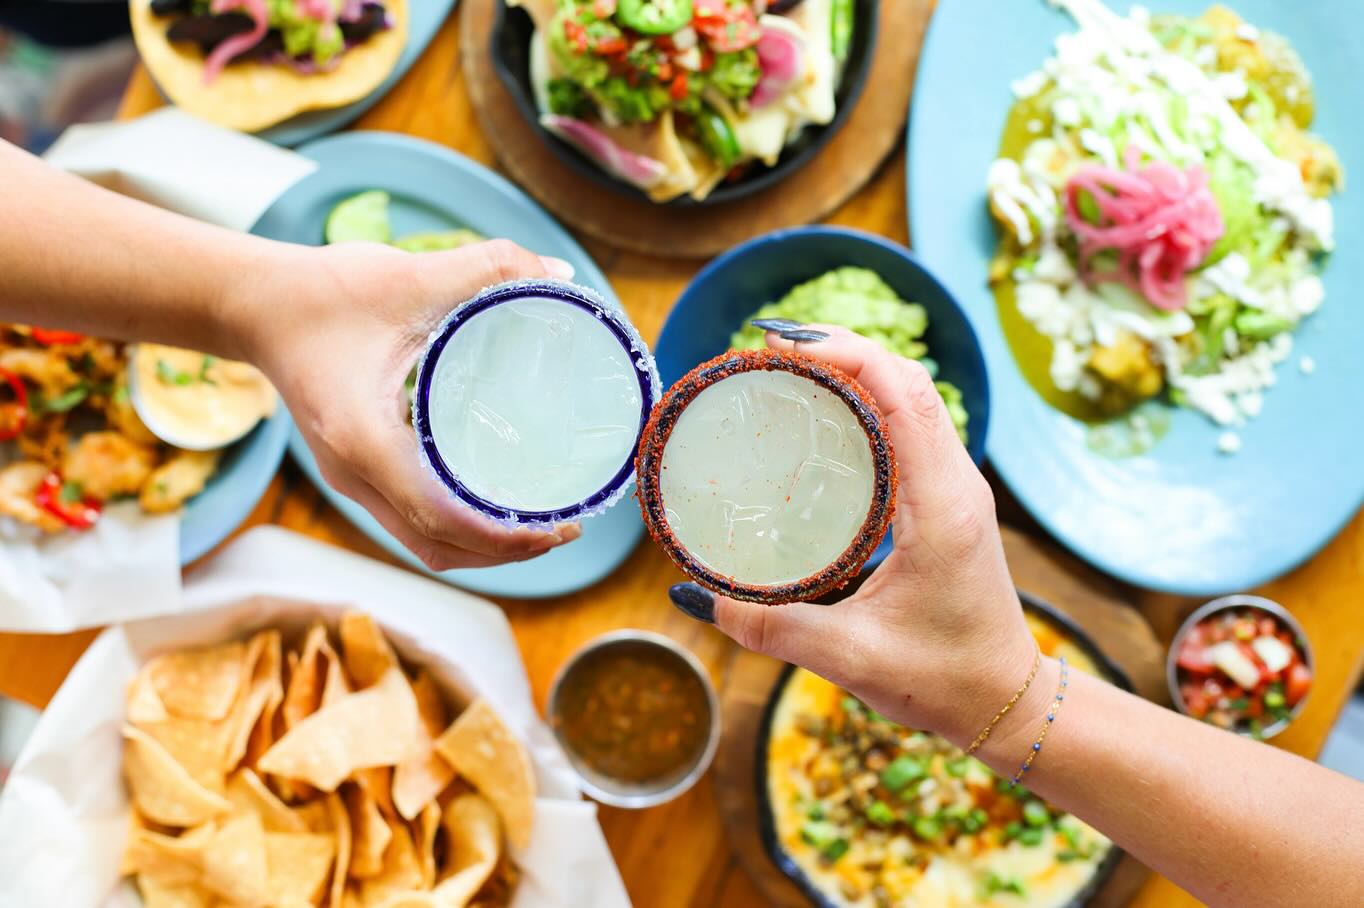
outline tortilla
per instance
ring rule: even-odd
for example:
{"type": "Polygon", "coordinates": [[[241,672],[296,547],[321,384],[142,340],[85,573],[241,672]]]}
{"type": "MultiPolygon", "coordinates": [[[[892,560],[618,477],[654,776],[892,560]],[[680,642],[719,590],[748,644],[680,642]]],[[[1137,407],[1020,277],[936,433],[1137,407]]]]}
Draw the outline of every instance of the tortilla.
{"type": "Polygon", "coordinates": [[[420,719],[412,691],[401,669],[394,668],[375,686],[343,697],[303,719],[274,744],[261,758],[258,765],[262,771],[305,782],[325,792],[333,791],[357,769],[395,764],[411,757],[419,731],[420,719]]]}
{"type": "Polygon", "coordinates": [[[169,884],[146,875],[138,875],[137,884],[142,897],[144,908],[210,908],[215,899],[204,887],[196,883],[169,884]]]}
{"type": "Polygon", "coordinates": [[[148,819],[170,826],[194,826],[230,810],[231,805],[226,799],[196,781],[186,769],[179,765],[163,745],[145,732],[127,725],[122,731],[125,738],[124,757],[124,771],[137,809],[148,819]]]}
{"type": "Polygon", "coordinates": [[[203,55],[191,44],[173,44],[165,38],[171,18],[155,16],[151,11],[151,0],[130,0],[130,16],[134,38],[144,63],[157,84],[176,105],[191,114],[225,127],[249,132],[260,131],[306,111],[340,107],[373,93],[395,68],[407,42],[409,17],[406,0],[384,0],[393,26],[344,51],[336,68],[326,73],[301,74],[289,66],[248,61],[229,63],[211,84],[204,84],[203,55]]]}
{"type": "Polygon", "coordinates": [[[435,885],[437,873],[437,862],[435,850],[436,835],[440,825],[441,807],[433,800],[425,806],[414,826],[414,843],[423,880],[423,887],[428,889],[435,885]]]}
{"type": "Polygon", "coordinates": [[[266,849],[266,834],[259,816],[253,813],[242,813],[221,824],[206,845],[203,856],[203,884],[229,902],[248,908],[264,906],[271,900],[266,849]]]}
{"type": "Polygon", "coordinates": [[[371,616],[364,612],[346,612],[340,620],[339,632],[345,669],[358,688],[366,688],[378,682],[388,670],[398,665],[397,657],[371,616]]]}
{"type": "Polygon", "coordinates": [[[332,836],[309,833],[267,833],[265,839],[270,905],[289,907],[316,904],[327,882],[335,851],[335,842],[332,836]]]}
{"type": "Polygon", "coordinates": [[[236,698],[243,681],[245,646],[239,641],[218,646],[181,650],[163,654],[150,661],[144,669],[165,709],[172,715],[193,719],[220,720],[226,716],[236,698]]]}
{"type": "Polygon", "coordinates": [[[362,881],[360,891],[361,902],[366,906],[383,905],[392,895],[418,889],[422,882],[421,868],[412,838],[405,823],[397,822],[391,826],[392,836],[389,848],[385,852],[382,871],[373,878],[362,881]]]}
{"type": "Polygon", "coordinates": [[[198,883],[201,876],[204,848],[215,832],[213,824],[209,823],[194,828],[177,837],[142,829],[135,830],[131,835],[124,857],[123,873],[142,875],[168,886],[198,883]]]}
{"type": "Polygon", "coordinates": [[[306,833],[310,831],[309,824],[295,811],[278,798],[251,769],[243,768],[232,776],[227,785],[226,794],[236,813],[256,813],[260,818],[266,832],[306,833]]]}
{"type": "Polygon", "coordinates": [[[498,814],[487,800],[475,794],[465,794],[451,802],[441,820],[448,838],[448,847],[453,855],[452,864],[453,870],[433,890],[433,899],[437,904],[461,907],[468,904],[491,875],[498,861],[500,850],[500,836],[498,814]]]}
{"type": "Polygon", "coordinates": [[[352,832],[346,808],[340,797],[333,792],[327,796],[326,805],[336,840],[336,851],[332,874],[329,905],[338,908],[344,904],[347,880],[352,851],[352,832]]]}
{"type": "Polygon", "coordinates": [[[485,700],[480,699],[471,704],[435,742],[434,749],[494,805],[507,830],[509,840],[520,849],[528,846],[533,822],[536,783],[529,755],[485,700]]]}
{"type": "Polygon", "coordinates": [[[399,815],[410,822],[420,813],[424,805],[435,799],[454,777],[454,771],[433,748],[434,739],[444,730],[448,722],[446,708],[437,685],[428,672],[420,670],[412,685],[423,727],[421,754],[396,766],[393,772],[392,789],[392,801],[399,815]]]}
{"type": "Polygon", "coordinates": [[[384,864],[384,853],[392,839],[392,831],[371,795],[359,786],[349,785],[342,788],[353,838],[348,875],[356,879],[369,879],[377,876],[382,872],[384,864]]]}

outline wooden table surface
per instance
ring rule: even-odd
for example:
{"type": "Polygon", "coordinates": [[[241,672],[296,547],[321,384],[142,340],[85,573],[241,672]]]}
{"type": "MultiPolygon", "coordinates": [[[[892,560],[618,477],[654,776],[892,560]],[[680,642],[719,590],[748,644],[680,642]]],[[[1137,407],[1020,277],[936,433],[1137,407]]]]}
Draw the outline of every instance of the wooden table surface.
{"type": "MultiPolygon", "coordinates": [[[[663,631],[688,647],[709,667],[717,684],[723,684],[735,648],[720,633],[686,618],[669,605],[664,591],[681,577],[660,551],[644,541],[627,563],[605,581],[577,594],[543,602],[500,601],[514,628],[538,703],[542,706],[554,672],[571,651],[595,635],[622,626],[663,631]]],[[[634,903],[642,908],[733,908],[763,904],[760,894],[730,854],[708,777],[689,793],[670,804],[644,811],[601,810],[601,822],[634,903]]],[[[1316,686],[1304,714],[1275,744],[1314,757],[1359,678],[1364,651],[1364,512],[1309,564],[1259,591],[1286,604],[1300,618],[1314,646],[1319,667],[1316,686]]],[[[459,67],[456,17],[452,16],[416,66],[356,127],[401,132],[439,142],[485,164],[494,165],[491,150],[475,123],[459,67]]],[[[336,513],[291,463],[286,463],[244,526],[274,523],[388,563],[397,563],[336,513]]],[[[644,337],[655,339],[670,305],[697,269],[697,263],[653,259],[586,242],[585,246],[607,274],[644,337]]],[[[56,636],[0,635],[0,693],[43,707],[96,631],[56,636]]],[[[855,226],[907,242],[903,148],[886,162],[869,185],[831,218],[834,223],[855,226]]],[[[1164,642],[1194,603],[1128,590],[1125,597],[1143,610],[1164,642]]],[[[1153,876],[1132,905],[1148,908],[1198,904],[1167,881],[1153,876]]],[[[122,112],[129,117],[161,104],[159,96],[145,73],[138,70],[129,87],[122,112]]],[[[1000,489],[1003,519],[1029,528],[1027,519],[1000,489]]]]}

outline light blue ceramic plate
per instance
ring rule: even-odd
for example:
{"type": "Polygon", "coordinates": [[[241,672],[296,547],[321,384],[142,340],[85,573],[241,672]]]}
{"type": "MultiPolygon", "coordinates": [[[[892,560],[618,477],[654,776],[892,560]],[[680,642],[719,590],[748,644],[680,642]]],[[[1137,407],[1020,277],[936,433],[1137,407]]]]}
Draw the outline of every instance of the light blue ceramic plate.
{"type": "MultiPolygon", "coordinates": [[[[1198,415],[1176,410],[1168,435],[1146,456],[1117,460],[1097,455],[1088,448],[1083,427],[1046,405],[1023,379],[1001,330],[985,275],[995,238],[985,207],[985,180],[1011,100],[1010,81],[1036,69],[1051,51],[1055,36],[1072,28],[1070,19],[1040,0],[1011,0],[1004,15],[997,0],[950,0],[939,5],[921,59],[909,133],[908,199],[915,249],[964,306],[985,351],[993,400],[988,457],[1019,500],[1060,540],[1095,565],[1131,583],[1172,592],[1204,596],[1253,587],[1303,562],[1334,536],[1364,500],[1364,418],[1364,318],[1357,303],[1364,270],[1364,140],[1357,62],[1364,58],[1364,32],[1354,0],[1287,3],[1277,0],[1228,0],[1247,21],[1288,36],[1315,76],[1318,116],[1314,129],[1335,145],[1351,178],[1350,190],[1334,198],[1338,251],[1326,269],[1327,302],[1297,332],[1294,355],[1278,369],[1278,385],[1266,394],[1264,412],[1240,432],[1244,448],[1233,457],[1216,453],[1217,428],[1198,415]],[[1301,375],[1295,364],[1304,353],[1318,363],[1314,375],[1301,375]]],[[[1203,0],[1156,0],[1151,10],[1198,14],[1209,4],[1203,0]]],[[[1127,0],[1109,3],[1125,13],[1127,0]]]]}
{"type": "Polygon", "coordinates": [[[184,565],[196,560],[222,541],[245,520],[262,496],[279,467],[293,426],[287,411],[281,405],[272,417],[258,426],[244,439],[225,451],[219,470],[206,486],[204,491],[187,502],[182,514],[180,530],[180,562],[184,565]]]}
{"type": "Polygon", "coordinates": [[[455,5],[456,0],[409,0],[409,32],[406,44],[392,72],[373,92],[359,100],[341,107],[302,113],[268,129],[255,133],[258,137],[285,147],[292,147],[340,129],[359,117],[377,103],[406,73],[426,48],[455,5]]]}
{"type": "MultiPolygon", "coordinates": [[[[515,186],[486,168],[440,146],[404,136],[374,132],[352,132],[307,143],[297,151],[319,163],[318,170],[294,186],[264,214],[252,232],[270,238],[310,245],[322,244],[324,219],[338,201],[367,189],[382,189],[390,193],[394,235],[466,227],[488,237],[506,237],[537,253],[559,257],[575,265],[577,282],[593,287],[614,305],[620,305],[604,275],[571,236],[515,186]]],[[[617,567],[631,552],[644,529],[637,506],[628,498],[602,515],[583,521],[583,538],[531,561],[485,569],[452,571],[436,575],[453,584],[484,594],[534,598],[567,594],[597,582],[617,567]]],[[[288,450],[327,499],[364,533],[399,558],[420,569],[420,562],[358,505],[326,485],[302,436],[294,429],[288,450]]],[[[414,447],[412,469],[423,470],[414,447]]]]}

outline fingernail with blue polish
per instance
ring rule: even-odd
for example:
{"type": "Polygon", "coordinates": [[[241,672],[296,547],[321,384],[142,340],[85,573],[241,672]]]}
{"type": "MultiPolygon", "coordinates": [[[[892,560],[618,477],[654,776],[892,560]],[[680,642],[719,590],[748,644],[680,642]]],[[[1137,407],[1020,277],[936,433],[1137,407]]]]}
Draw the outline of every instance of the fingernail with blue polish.
{"type": "Polygon", "coordinates": [[[689,616],[704,623],[714,624],[714,597],[710,592],[694,583],[681,583],[670,587],[668,594],[674,605],[689,616]]]}
{"type": "Polygon", "coordinates": [[[782,331],[779,336],[783,339],[795,342],[818,342],[828,340],[832,335],[822,331],[802,328],[801,329],[782,331]]]}
{"type": "Polygon", "coordinates": [[[764,318],[751,320],[750,324],[765,331],[781,332],[799,329],[803,327],[803,323],[783,318],[764,318]]]}

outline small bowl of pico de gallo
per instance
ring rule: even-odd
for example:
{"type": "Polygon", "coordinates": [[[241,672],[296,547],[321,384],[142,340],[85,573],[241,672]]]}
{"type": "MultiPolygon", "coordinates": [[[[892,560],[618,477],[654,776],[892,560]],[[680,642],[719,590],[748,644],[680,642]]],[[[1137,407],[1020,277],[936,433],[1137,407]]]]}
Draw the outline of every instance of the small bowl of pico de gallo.
{"type": "Polygon", "coordinates": [[[1287,610],[1277,603],[1259,596],[1235,595],[1213,600],[1194,611],[1177,632],[1167,658],[1167,678],[1175,706],[1180,712],[1219,727],[1261,740],[1271,738],[1291,724],[1305,704],[1314,681],[1312,652],[1302,628],[1287,610]]]}

